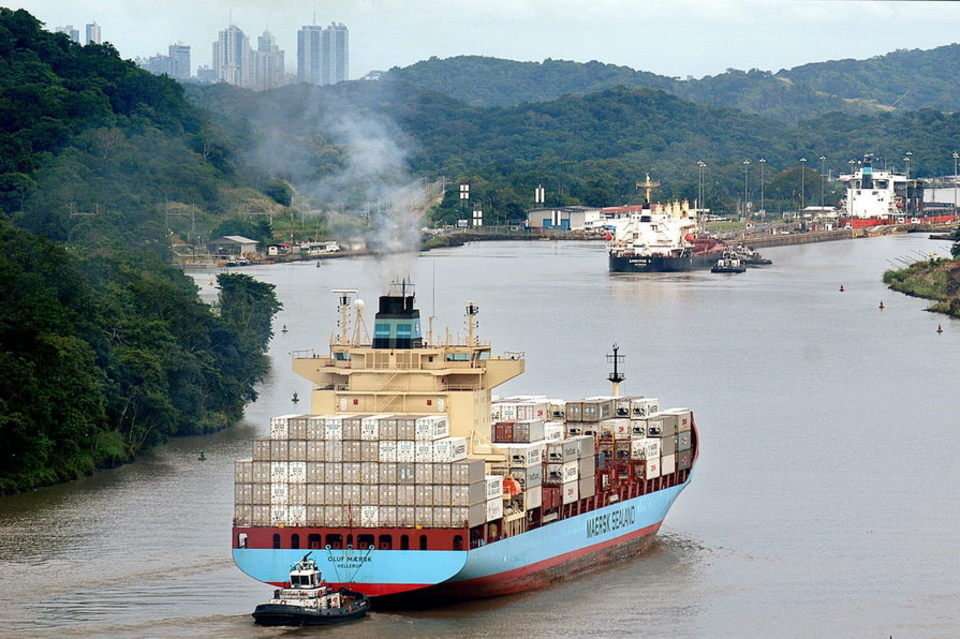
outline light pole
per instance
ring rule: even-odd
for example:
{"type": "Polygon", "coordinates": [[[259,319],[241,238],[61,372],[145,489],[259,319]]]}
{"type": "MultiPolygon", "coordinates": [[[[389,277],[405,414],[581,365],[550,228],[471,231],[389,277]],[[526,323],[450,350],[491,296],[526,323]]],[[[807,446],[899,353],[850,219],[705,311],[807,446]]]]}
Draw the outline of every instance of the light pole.
{"type": "Polygon", "coordinates": [[[800,208],[801,214],[805,206],[805,165],[808,160],[804,157],[800,158],[801,170],[801,202],[800,208]]]}
{"type": "Polygon", "coordinates": [[[825,157],[826,156],[822,155],[818,158],[821,164],[820,177],[820,204],[821,210],[824,206],[825,176],[825,157]]]}
{"type": "Polygon", "coordinates": [[[743,209],[743,213],[744,217],[747,217],[749,192],[748,187],[748,179],[749,167],[751,163],[749,159],[745,159],[743,162],[744,170],[744,186],[743,209]]]}
{"type": "Polygon", "coordinates": [[[952,155],[954,162],[955,167],[954,176],[954,188],[955,210],[955,215],[958,207],[957,189],[958,191],[958,160],[960,160],[960,153],[955,151],[952,155]]]}
{"type": "Polygon", "coordinates": [[[759,158],[760,170],[760,210],[761,216],[765,218],[765,210],[764,187],[764,168],[767,161],[763,158],[759,158]]]}
{"type": "Polygon", "coordinates": [[[698,178],[698,208],[702,210],[705,208],[703,198],[704,200],[704,170],[707,165],[704,161],[698,160],[697,164],[699,177],[698,178]]]}
{"type": "Polygon", "coordinates": [[[909,187],[911,162],[912,152],[907,151],[903,159],[904,159],[906,170],[906,175],[904,209],[904,214],[908,214],[910,210],[910,191],[909,187]]]}

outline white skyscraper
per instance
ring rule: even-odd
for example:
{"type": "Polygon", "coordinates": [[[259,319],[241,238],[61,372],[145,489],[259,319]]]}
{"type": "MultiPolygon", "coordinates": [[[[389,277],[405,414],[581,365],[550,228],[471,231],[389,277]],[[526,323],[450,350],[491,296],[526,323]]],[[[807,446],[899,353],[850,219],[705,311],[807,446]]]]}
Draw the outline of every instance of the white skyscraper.
{"type": "Polygon", "coordinates": [[[102,44],[101,27],[96,22],[85,25],[86,44],[102,44]]]}
{"type": "Polygon", "coordinates": [[[258,45],[257,50],[253,52],[254,66],[254,89],[259,90],[267,90],[281,86],[284,82],[285,69],[284,60],[284,52],[279,49],[274,36],[265,30],[262,35],[258,37],[258,45]]]}
{"type": "Polygon", "coordinates": [[[232,24],[226,29],[219,32],[218,40],[213,43],[213,66],[218,82],[222,82],[252,89],[254,76],[253,69],[253,57],[250,47],[249,40],[242,30],[232,24]]]}
{"type": "Polygon", "coordinates": [[[340,23],[332,23],[326,28],[316,25],[305,25],[298,33],[298,81],[316,85],[327,85],[349,80],[349,33],[347,27],[340,23]]]}
{"type": "Polygon", "coordinates": [[[71,25],[64,25],[66,26],[57,27],[55,32],[67,34],[73,42],[80,43],[80,32],[71,25]]]}
{"type": "Polygon", "coordinates": [[[191,78],[191,46],[178,43],[170,45],[168,49],[170,61],[170,75],[177,79],[183,80],[191,78]]]}

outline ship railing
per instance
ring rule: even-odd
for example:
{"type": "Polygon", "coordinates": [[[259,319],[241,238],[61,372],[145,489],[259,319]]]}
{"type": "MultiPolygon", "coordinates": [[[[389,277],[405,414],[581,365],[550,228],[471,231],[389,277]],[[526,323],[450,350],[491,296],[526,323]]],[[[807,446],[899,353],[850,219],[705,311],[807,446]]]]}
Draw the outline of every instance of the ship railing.
{"type": "Polygon", "coordinates": [[[525,352],[513,351],[506,351],[501,355],[493,356],[489,359],[498,360],[521,360],[525,359],[525,352]]]}
{"type": "Polygon", "coordinates": [[[292,359],[300,359],[305,358],[314,359],[319,357],[315,349],[298,349],[300,350],[295,350],[290,353],[292,359]]]}
{"type": "Polygon", "coordinates": [[[337,384],[329,384],[321,386],[316,386],[317,390],[330,391],[346,391],[350,389],[348,384],[339,383],[337,384]]]}
{"type": "Polygon", "coordinates": [[[454,384],[448,383],[443,385],[443,389],[449,391],[469,391],[480,390],[483,388],[478,384],[474,383],[468,384],[454,384]]]}

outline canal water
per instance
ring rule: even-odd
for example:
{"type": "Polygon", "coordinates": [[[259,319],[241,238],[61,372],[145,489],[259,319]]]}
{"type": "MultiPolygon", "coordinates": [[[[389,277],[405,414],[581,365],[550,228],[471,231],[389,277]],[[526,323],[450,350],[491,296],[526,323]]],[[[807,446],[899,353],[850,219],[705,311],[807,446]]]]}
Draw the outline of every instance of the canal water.
{"type": "MultiPolygon", "coordinates": [[[[960,559],[955,532],[960,524],[958,437],[960,422],[960,322],[923,312],[926,302],[887,291],[879,277],[895,258],[948,247],[922,238],[903,236],[768,249],[776,265],[739,275],[609,275],[600,243],[483,243],[425,253],[412,263],[421,310],[455,333],[463,331],[463,303],[479,303],[481,334],[499,351],[525,351],[528,371],[501,391],[575,397],[606,392],[606,354],[615,341],[626,356],[627,392],[659,396],[666,405],[694,407],[702,435],[702,453],[693,483],[677,501],[651,551],[637,559],[539,592],[424,611],[376,613],[360,624],[321,631],[335,637],[698,637],[960,637],[960,559]]],[[[128,465],[90,478],[0,501],[0,637],[268,637],[319,632],[257,629],[248,614],[270,591],[236,571],[229,556],[233,459],[250,455],[252,438],[266,433],[268,416],[306,408],[290,403],[293,392],[306,398],[309,386],[289,371],[290,352],[325,346],[336,321],[333,287],[359,287],[371,314],[386,268],[371,258],[251,268],[248,272],[275,285],[284,305],[271,351],[273,369],[241,425],[213,436],[179,439],[128,465]]],[[[197,280],[209,294],[213,273],[198,273],[197,280]]]]}

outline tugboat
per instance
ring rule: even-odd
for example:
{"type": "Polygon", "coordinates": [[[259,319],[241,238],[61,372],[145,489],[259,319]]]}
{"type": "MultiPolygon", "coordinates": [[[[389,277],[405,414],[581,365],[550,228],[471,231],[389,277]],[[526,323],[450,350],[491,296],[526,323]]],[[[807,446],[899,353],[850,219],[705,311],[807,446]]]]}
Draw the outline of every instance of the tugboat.
{"type": "Polygon", "coordinates": [[[727,252],[717,262],[711,269],[711,273],[728,274],[738,274],[746,271],[746,267],[741,260],[735,253],[727,252]]]}
{"type": "Polygon", "coordinates": [[[744,265],[748,267],[772,265],[773,261],[768,258],[763,257],[759,252],[749,247],[740,245],[736,247],[736,255],[744,265]]]}
{"type": "Polygon", "coordinates": [[[258,605],[252,615],[257,625],[272,626],[289,626],[328,625],[363,618],[369,610],[369,601],[363,594],[343,588],[334,591],[326,585],[316,564],[310,557],[313,552],[308,552],[303,558],[294,564],[289,573],[290,588],[277,589],[269,602],[258,605]]]}

